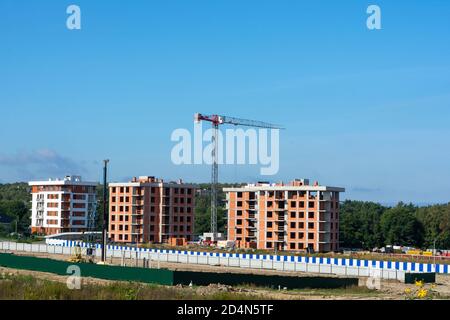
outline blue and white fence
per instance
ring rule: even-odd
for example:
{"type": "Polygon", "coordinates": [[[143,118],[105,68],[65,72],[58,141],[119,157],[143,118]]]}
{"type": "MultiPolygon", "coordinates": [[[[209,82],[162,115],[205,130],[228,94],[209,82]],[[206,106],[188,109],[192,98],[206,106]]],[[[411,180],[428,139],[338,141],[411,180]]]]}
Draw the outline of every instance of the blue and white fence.
{"type": "MultiPolygon", "coordinates": [[[[450,265],[425,263],[369,260],[342,258],[315,257],[251,254],[225,253],[202,252],[194,251],[152,249],[107,245],[107,258],[135,259],[137,264],[145,259],[150,262],[164,262],[247,268],[273,270],[289,272],[300,272],[367,277],[377,277],[385,279],[392,279],[403,280],[406,273],[436,272],[442,274],[450,274],[450,265]]],[[[52,240],[45,244],[27,244],[11,242],[0,242],[0,250],[21,251],[55,254],[72,254],[77,246],[85,248],[87,244],[74,241],[60,240],[52,240]]],[[[101,245],[96,245],[97,250],[94,252],[97,256],[101,255],[101,245]]]]}

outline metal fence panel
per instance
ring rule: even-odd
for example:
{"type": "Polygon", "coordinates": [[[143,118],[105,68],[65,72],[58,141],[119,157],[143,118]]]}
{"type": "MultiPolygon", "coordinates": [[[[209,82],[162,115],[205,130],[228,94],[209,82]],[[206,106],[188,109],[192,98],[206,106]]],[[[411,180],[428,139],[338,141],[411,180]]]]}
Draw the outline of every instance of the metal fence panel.
{"type": "Polygon", "coordinates": [[[263,261],[261,260],[250,260],[250,267],[252,268],[256,268],[260,269],[263,268],[263,261]]]}
{"type": "Polygon", "coordinates": [[[240,259],[238,258],[229,258],[229,266],[235,267],[239,267],[240,265],[240,259]]]}
{"type": "Polygon", "coordinates": [[[214,265],[212,266],[219,265],[220,265],[219,260],[219,259],[220,258],[216,257],[209,256],[208,263],[210,265],[214,265]]]}
{"type": "Polygon", "coordinates": [[[307,272],[315,273],[319,273],[320,272],[319,265],[315,264],[307,264],[307,272]]]}
{"type": "Polygon", "coordinates": [[[344,266],[333,266],[333,273],[339,275],[346,275],[346,267],[344,266]]]}
{"type": "Polygon", "coordinates": [[[189,255],[187,256],[188,258],[188,263],[194,264],[198,264],[198,257],[193,255],[189,255]]]}
{"type": "Polygon", "coordinates": [[[168,254],[167,257],[168,262],[178,262],[178,254],[176,254],[170,253],[172,254],[168,254]]]}
{"type": "Polygon", "coordinates": [[[289,262],[288,262],[284,264],[284,271],[295,271],[295,263],[289,262]]]}
{"type": "Polygon", "coordinates": [[[241,259],[240,262],[240,267],[243,268],[250,268],[250,259],[241,259]]]}
{"type": "Polygon", "coordinates": [[[332,267],[333,266],[329,265],[323,264],[325,265],[320,265],[319,272],[322,273],[327,274],[331,274],[332,272],[332,267]]]}
{"type": "Polygon", "coordinates": [[[346,268],[346,275],[351,276],[358,276],[359,274],[359,269],[358,267],[350,266],[346,268]]]}

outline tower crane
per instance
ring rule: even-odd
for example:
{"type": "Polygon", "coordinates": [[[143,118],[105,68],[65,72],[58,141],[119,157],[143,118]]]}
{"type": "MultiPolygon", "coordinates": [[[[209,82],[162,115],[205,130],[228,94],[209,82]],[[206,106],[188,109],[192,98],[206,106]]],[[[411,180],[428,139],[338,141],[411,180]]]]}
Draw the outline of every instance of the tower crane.
{"type": "Polygon", "coordinates": [[[214,239],[217,237],[217,207],[218,201],[217,197],[218,177],[218,137],[219,125],[229,124],[239,126],[253,127],[273,129],[284,129],[280,126],[264,122],[237,118],[227,116],[215,115],[207,115],[196,113],[194,117],[195,124],[204,121],[211,122],[213,130],[212,139],[213,148],[212,151],[212,160],[211,183],[211,222],[210,231],[214,239]]]}

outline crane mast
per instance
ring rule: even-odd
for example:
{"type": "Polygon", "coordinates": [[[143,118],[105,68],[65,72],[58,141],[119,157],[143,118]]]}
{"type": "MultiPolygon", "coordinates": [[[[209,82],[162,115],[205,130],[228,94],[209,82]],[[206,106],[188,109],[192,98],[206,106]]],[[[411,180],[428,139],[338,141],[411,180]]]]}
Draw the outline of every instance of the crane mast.
{"type": "Polygon", "coordinates": [[[215,115],[204,115],[197,112],[194,116],[194,120],[197,124],[201,121],[207,121],[212,123],[213,134],[212,135],[212,142],[213,146],[212,153],[211,189],[211,222],[210,231],[215,239],[217,235],[217,218],[218,196],[218,181],[219,177],[218,158],[218,139],[219,125],[227,124],[243,126],[276,129],[284,129],[280,126],[264,122],[245,119],[241,119],[227,116],[215,115]]]}
{"type": "Polygon", "coordinates": [[[213,129],[212,142],[214,146],[212,153],[212,161],[211,184],[211,222],[210,231],[213,235],[213,238],[216,238],[217,232],[217,211],[218,195],[217,197],[218,189],[217,191],[218,185],[218,156],[217,152],[218,152],[217,148],[218,142],[218,124],[212,123],[213,129]]]}

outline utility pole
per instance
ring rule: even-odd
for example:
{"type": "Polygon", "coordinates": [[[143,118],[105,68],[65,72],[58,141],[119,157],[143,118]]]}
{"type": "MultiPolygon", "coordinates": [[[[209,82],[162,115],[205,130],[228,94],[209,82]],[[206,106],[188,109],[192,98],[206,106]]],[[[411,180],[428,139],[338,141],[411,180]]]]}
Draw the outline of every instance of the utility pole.
{"type": "Polygon", "coordinates": [[[107,186],[107,168],[109,161],[110,160],[104,160],[103,181],[103,220],[102,241],[102,251],[101,260],[104,264],[106,260],[107,241],[108,233],[107,234],[108,222],[108,210],[107,193],[108,195],[107,186]]]}
{"type": "Polygon", "coordinates": [[[436,250],[436,237],[433,242],[433,251],[434,267],[434,272],[436,272],[436,253],[437,255],[436,250]]]}

